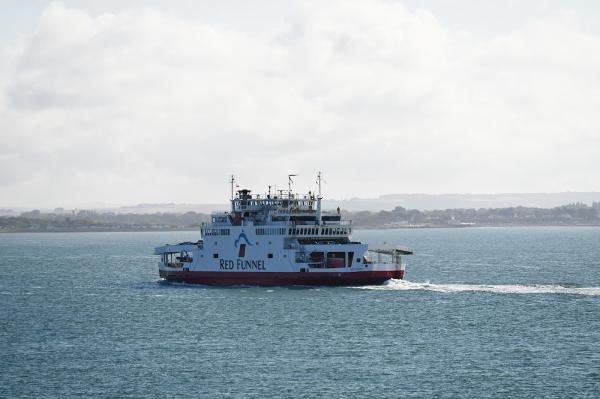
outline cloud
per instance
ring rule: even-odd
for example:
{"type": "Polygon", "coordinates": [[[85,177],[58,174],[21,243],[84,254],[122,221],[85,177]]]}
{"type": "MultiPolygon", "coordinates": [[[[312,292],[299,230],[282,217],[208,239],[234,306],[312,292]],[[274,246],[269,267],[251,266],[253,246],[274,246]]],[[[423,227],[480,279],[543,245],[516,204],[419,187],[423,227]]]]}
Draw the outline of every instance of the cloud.
{"type": "Polygon", "coordinates": [[[600,157],[600,38],[584,29],[577,14],[566,14],[534,19],[508,34],[486,37],[447,29],[429,10],[407,10],[400,2],[303,2],[278,29],[249,34],[231,27],[219,26],[150,9],[137,12],[95,15],[54,3],[43,11],[34,30],[0,51],[0,198],[3,205],[75,205],[92,202],[132,203],[157,201],[192,202],[223,201],[227,195],[226,177],[234,172],[243,184],[260,190],[268,184],[285,185],[287,172],[300,172],[299,182],[311,187],[316,170],[323,170],[328,176],[327,195],[335,197],[366,197],[393,192],[474,192],[599,190],[594,167],[600,157]]]}

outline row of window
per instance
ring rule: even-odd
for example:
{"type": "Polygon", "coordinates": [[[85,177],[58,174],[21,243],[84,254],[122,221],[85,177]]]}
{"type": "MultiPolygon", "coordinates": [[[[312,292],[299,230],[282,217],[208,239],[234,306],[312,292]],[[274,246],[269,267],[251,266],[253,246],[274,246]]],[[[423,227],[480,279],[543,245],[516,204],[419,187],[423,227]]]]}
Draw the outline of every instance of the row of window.
{"type": "MultiPolygon", "coordinates": [[[[288,235],[295,235],[293,236],[301,235],[314,236],[321,235],[325,236],[340,235],[347,235],[351,233],[351,227],[346,227],[339,226],[335,227],[312,227],[290,228],[288,230],[288,235]]],[[[285,235],[286,231],[285,227],[281,228],[256,228],[255,231],[256,235],[285,235]]],[[[206,228],[202,230],[203,236],[230,236],[230,229],[206,228]]]]}
{"type": "Polygon", "coordinates": [[[229,236],[230,234],[230,229],[229,229],[228,229],[206,228],[208,229],[203,229],[202,232],[203,236],[229,236]]]}
{"type": "Polygon", "coordinates": [[[256,228],[256,235],[284,235],[286,229],[284,228],[256,228]]]}
{"type": "Polygon", "coordinates": [[[336,227],[321,227],[323,228],[313,227],[290,228],[288,232],[289,235],[308,235],[312,236],[319,235],[329,236],[336,235],[347,235],[351,233],[351,228],[347,227],[338,226],[336,227]]]}
{"type": "Polygon", "coordinates": [[[236,199],[235,202],[236,208],[240,207],[243,209],[248,206],[252,207],[261,206],[261,207],[268,206],[280,207],[287,208],[288,206],[292,207],[307,206],[313,206],[314,202],[315,202],[314,197],[309,199],[307,196],[303,196],[303,200],[301,199],[283,200],[274,198],[274,199],[269,198],[267,199],[236,199]]]}

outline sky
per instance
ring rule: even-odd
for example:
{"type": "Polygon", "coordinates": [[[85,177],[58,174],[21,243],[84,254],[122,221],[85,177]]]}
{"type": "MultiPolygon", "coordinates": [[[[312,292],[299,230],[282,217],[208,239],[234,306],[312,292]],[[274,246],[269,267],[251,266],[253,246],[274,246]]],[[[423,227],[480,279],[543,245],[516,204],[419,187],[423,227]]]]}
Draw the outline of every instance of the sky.
{"type": "Polygon", "coordinates": [[[315,175],[321,170],[325,177],[324,194],[329,198],[371,198],[390,193],[478,193],[600,191],[600,1],[509,0],[501,2],[467,0],[221,1],[32,1],[0,0],[0,207],[80,207],[158,203],[224,203],[229,197],[228,176],[235,175],[239,185],[262,194],[269,185],[286,188],[288,173],[298,174],[294,187],[299,191],[315,190],[315,175]]]}

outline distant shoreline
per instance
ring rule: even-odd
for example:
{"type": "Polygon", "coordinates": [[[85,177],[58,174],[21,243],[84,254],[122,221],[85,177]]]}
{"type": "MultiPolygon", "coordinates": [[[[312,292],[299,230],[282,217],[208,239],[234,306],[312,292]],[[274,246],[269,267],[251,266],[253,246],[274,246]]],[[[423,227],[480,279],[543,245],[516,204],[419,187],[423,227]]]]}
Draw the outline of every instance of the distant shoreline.
{"type": "MultiPolygon", "coordinates": [[[[590,205],[582,203],[573,203],[549,209],[541,208],[516,207],[491,209],[462,209],[426,210],[408,209],[398,206],[390,211],[383,210],[378,212],[341,210],[341,219],[350,222],[355,229],[412,229],[445,228],[508,227],[551,227],[600,226],[600,202],[594,202],[590,205]]],[[[197,212],[175,213],[130,214],[102,213],[85,210],[74,212],[44,213],[38,210],[22,213],[18,216],[0,216],[0,232],[136,232],[180,231],[199,230],[202,226],[211,224],[211,215],[197,212]]],[[[323,215],[336,215],[336,211],[324,211],[323,215]]]]}
{"type": "Polygon", "coordinates": [[[89,229],[85,230],[81,229],[79,230],[75,229],[55,230],[22,230],[24,229],[17,230],[0,230],[0,234],[7,233],[97,233],[106,233],[129,232],[149,232],[192,231],[199,231],[199,228],[194,229],[192,228],[174,228],[170,229],[164,228],[166,229],[89,229]]]}

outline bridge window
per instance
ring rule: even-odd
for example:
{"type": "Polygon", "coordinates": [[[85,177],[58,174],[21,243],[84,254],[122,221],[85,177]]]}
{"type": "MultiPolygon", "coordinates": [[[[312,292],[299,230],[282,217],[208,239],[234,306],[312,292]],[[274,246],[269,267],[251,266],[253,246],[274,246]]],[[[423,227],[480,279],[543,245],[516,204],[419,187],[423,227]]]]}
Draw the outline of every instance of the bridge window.
{"type": "Polygon", "coordinates": [[[219,257],[218,253],[213,253],[213,258],[218,258],[219,257]]]}

